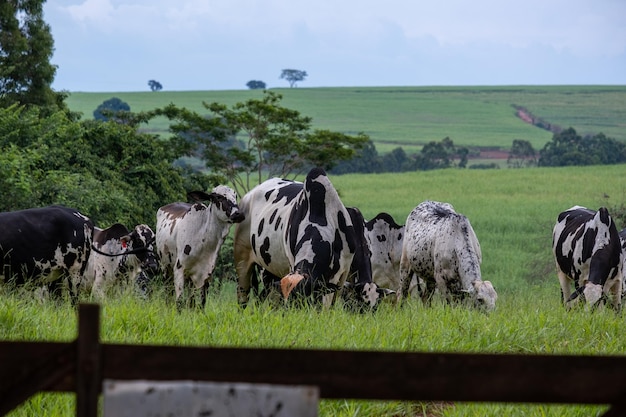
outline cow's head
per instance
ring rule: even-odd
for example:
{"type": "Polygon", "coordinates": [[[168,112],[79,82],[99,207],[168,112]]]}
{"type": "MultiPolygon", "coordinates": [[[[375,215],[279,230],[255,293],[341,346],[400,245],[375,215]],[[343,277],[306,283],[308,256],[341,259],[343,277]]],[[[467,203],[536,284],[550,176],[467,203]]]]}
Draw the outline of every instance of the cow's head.
{"type": "Polygon", "coordinates": [[[497,294],[491,282],[487,281],[475,280],[472,284],[474,291],[472,297],[473,297],[474,305],[479,308],[489,311],[494,310],[497,298],[497,294]]]}
{"type": "Polygon", "coordinates": [[[195,191],[188,193],[188,197],[196,202],[209,201],[218,208],[218,215],[224,222],[233,223],[237,223],[242,222],[245,218],[244,213],[239,210],[235,191],[229,187],[224,185],[215,186],[210,194],[202,191],[195,191]]]}
{"type": "Polygon", "coordinates": [[[345,282],[343,289],[343,297],[349,309],[362,313],[375,310],[382,299],[389,295],[394,295],[397,293],[392,290],[380,287],[376,284],[372,282],[366,283],[360,283],[354,284],[350,282],[345,282]]]}
{"type": "Polygon", "coordinates": [[[158,267],[158,263],[155,252],[155,234],[149,226],[145,224],[140,224],[130,233],[120,238],[122,245],[126,246],[128,251],[136,255],[140,262],[142,269],[147,270],[156,270],[158,267]]]}

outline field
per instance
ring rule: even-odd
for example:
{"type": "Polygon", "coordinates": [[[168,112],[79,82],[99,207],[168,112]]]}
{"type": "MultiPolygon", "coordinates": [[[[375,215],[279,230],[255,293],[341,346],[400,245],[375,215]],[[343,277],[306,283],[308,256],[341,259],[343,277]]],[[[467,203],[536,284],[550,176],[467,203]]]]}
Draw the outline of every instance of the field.
{"type": "MultiPolygon", "coordinates": [[[[470,219],[481,244],[483,255],[482,278],[493,281],[499,295],[496,310],[488,314],[458,306],[449,306],[437,303],[428,308],[413,300],[401,309],[385,304],[376,313],[360,315],[347,312],[340,308],[320,311],[305,309],[285,310],[264,304],[253,304],[243,311],[236,306],[234,282],[225,282],[220,291],[214,290],[204,311],[190,310],[177,313],[167,291],[160,290],[149,300],[143,300],[130,291],[120,291],[103,302],[102,321],[102,342],[201,346],[327,348],[364,350],[615,355],[626,353],[626,322],[624,316],[602,308],[592,314],[583,309],[566,312],[560,303],[559,290],[550,248],[552,227],[559,212],[576,204],[596,209],[601,206],[621,207],[626,199],[626,165],[591,167],[511,170],[448,170],[396,174],[335,176],[331,178],[346,205],[359,207],[367,219],[387,210],[400,224],[419,202],[428,199],[448,202],[470,219]]],[[[444,404],[362,401],[324,401],[320,405],[320,416],[564,416],[592,416],[603,412],[607,407],[507,404],[444,404]]],[[[34,300],[28,293],[0,288],[0,340],[73,340],[76,329],[75,312],[68,304],[34,300]]],[[[51,415],[70,415],[73,411],[73,397],[68,394],[39,394],[13,412],[10,416],[51,415]]]]}
{"type": "MultiPolygon", "coordinates": [[[[408,153],[418,151],[423,144],[449,137],[455,144],[475,148],[509,149],[514,139],[528,140],[537,151],[552,139],[552,133],[526,123],[516,116],[513,105],[522,106],[536,116],[563,128],[574,127],[580,135],[602,133],[617,140],[626,140],[626,119],[625,114],[626,86],[509,86],[505,87],[414,87],[274,89],[283,96],[283,105],[313,119],[313,127],[353,134],[362,131],[370,136],[381,154],[400,146],[408,153]]],[[[263,96],[260,90],[238,90],[234,91],[186,91],[85,93],[73,92],[67,100],[70,109],[81,112],[85,118],[91,118],[94,110],[104,101],[112,97],[117,97],[128,103],[134,112],[150,110],[172,103],[201,113],[205,111],[202,102],[217,102],[229,105],[263,96]]],[[[168,127],[167,119],[156,119],[145,129],[165,135],[168,127]]]]}

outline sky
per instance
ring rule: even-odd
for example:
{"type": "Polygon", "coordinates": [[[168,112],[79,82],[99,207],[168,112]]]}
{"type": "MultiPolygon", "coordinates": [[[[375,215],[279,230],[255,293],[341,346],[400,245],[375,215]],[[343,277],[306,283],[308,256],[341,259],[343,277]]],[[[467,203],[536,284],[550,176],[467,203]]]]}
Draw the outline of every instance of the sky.
{"type": "Polygon", "coordinates": [[[280,75],[283,69],[306,70],[307,76],[297,87],[555,85],[626,85],[626,0],[339,0],[67,0],[48,0],[44,5],[44,20],[49,24],[56,46],[51,62],[58,67],[53,87],[57,90],[95,92],[149,91],[148,80],[161,82],[164,91],[213,90],[242,90],[250,80],[264,81],[269,88],[290,86],[280,75]]]}

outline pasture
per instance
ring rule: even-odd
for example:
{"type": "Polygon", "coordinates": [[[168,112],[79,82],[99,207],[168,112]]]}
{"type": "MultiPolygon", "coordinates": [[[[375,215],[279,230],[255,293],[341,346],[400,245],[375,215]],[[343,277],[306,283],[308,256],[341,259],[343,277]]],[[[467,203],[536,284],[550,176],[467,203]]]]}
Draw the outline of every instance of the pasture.
{"type": "MultiPolygon", "coordinates": [[[[513,105],[523,106],[536,116],[564,128],[574,127],[580,135],[602,133],[619,140],[626,140],[624,110],[626,99],[626,86],[525,86],[477,87],[369,87],[272,89],[283,95],[282,105],[312,118],[314,128],[325,129],[351,134],[362,132],[368,134],[375,144],[379,153],[384,154],[400,146],[408,153],[418,151],[423,144],[449,137],[457,145],[471,147],[509,149],[514,139],[528,140],[537,151],[552,139],[552,133],[533,126],[516,117],[513,105]]],[[[66,101],[71,110],[83,113],[83,118],[92,118],[93,111],[105,100],[116,96],[129,104],[133,112],[146,111],[172,103],[201,113],[206,112],[201,102],[217,102],[229,105],[263,96],[261,90],[233,90],[229,91],[191,91],[71,93],[66,101]]],[[[145,130],[165,135],[169,126],[167,119],[154,119],[145,130]]]]}
{"type": "MultiPolygon", "coordinates": [[[[131,290],[118,290],[103,304],[101,333],[103,342],[203,346],[283,347],[363,350],[624,355],[626,351],[626,318],[602,307],[592,314],[583,309],[566,312],[560,302],[558,284],[550,248],[552,228],[559,212],[576,204],[592,208],[622,206],[626,198],[626,165],[573,168],[506,170],[449,170],[393,174],[330,176],[345,205],[359,207],[367,219],[387,210],[400,224],[419,202],[428,199],[448,202],[469,218],[481,244],[483,255],[482,278],[492,281],[500,296],[495,311],[486,314],[459,306],[448,306],[436,302],[428,308],[413,300],[400,309],[384,303],[376,313],[360,315],[347,312],[339,307],[329,310],[289,309],[254,303],[243,311],[237,306],[234,282],[227,282],[211,292],[205,310],[187,310],[177,313],[169,287],[160,287],[150,300],[141,299],[131,290]]],[[[445,404],[323,400],[320,405],[321,416],[589,416],[602,413],[606,407],[511,404],[445,404]]],[[[0,340],[43,340],[68,341],[75,337],[76,315],[69,303],[36,300],[24,289],[12,290],[0,287],[0,340]]],[[[10,416],[51,415],[70,415],[73,409],[73,397],[68,394],[39,394],[14,411],[10,416]]]]}

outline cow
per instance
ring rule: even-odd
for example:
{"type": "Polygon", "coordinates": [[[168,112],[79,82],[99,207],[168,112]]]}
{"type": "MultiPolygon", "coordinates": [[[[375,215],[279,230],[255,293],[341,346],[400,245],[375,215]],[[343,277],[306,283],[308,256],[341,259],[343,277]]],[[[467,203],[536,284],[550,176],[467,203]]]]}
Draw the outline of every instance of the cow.
{"type": "Polygon", "coordinates": [[[176,202],[158,208],[156,219],[156,243],[162,271],[165,279],[173,279],[176,301],[180,309],[182,301],[181,297],[186,280],[190,280],[194,288],[200,290],[201,306],[204,307],[206,300],[206,294],[216,263],[219,251],[233,223],[241,222],[245,217],[238,206],[235,191],[224,185],[219,185],[209,194],[202,191],[194,191],[187,194],[194,203],[176,202]],[[208,201],[208,206],[201,202],[208,201]]]}
{"type": "Polygon", "coordinates": [[[77,301],[78,292],[91,250],[94,222],[74,208],[57,205],[0,213],[0,254],[3,260],[2,281],[12,281],[19,285],[31,282],[35,285],[47,285],[54,293],[62,280],[67,279],[71,301],[74,305],[77,301]]]}
{"type": "Polygon", "coordinates": [[[121,278],[126,278],[127,282],[135,283],[143,272],[158,268],[155,250],[155,235],[151,228],[145,224],[137,225],[131,232],[123,224],[117,223],[105,229],[94,227],[93,245],[85,273],[85,289],[92,291],[92,295],[98,298],[103,298],[107,289],[116,281],[121,278]]]}
{"type": "Polygon", "coordinates": [[[423,301],[428,302],[437,289],[447,302],[460,301],[469,296],[474,305],[489,311],[496,307],[497,294],[490,281],[482,281],[480,266],[482,259],[480,244],[467,217],[456,212],[451,204],[432,201],[426,201],[419,204],[407,217],[400,264],[400,277],[401,285],[399,300],[407,295],[412,276],[423,279],[418,285],[418,290],[423,301]]]}
{"type": "Polygon", "coordinates": [[[553,230],[552,245],[556,263],[557,275],[560,282],[563,303],[568,310],[583,297],[586,302],[587,306],[592,308],[598,305],[602,299],[608,298],[614,309],[620,310],[623,277],[621,273],[623,256],[621,243],[617,228],[607,209],[602,207],[595,211],[579,206],[574,206],[559,214],[553,230]],[[575,291],[570,290],[572,281],[575,287],[575,291]]]}
{"type": "Polygon", "coordinates": [[[388,288],[396,291],[400,291],[400,279],[399,275],[403,238],[405,230],[404,225],[398,225],[395,221],[392,216],[385,212],[381,212],[372,219],[366,222],[365,227],[365,232],[371,254],[371,261],[373,281],[379,286],[388,288]]]}
{"type": "MultiPolygon", "coordinates": [[[[323,296],[341,289],[350,273],[358,244],[355,228],[350,214],[341,201],[337,192],[322,168],[312,168],[303,183],[279,178],[272,178],[256,186],[241,199],[240,206],[246,217],[244,221],[236,225],[234,237],[235,265],[238,275],[238,302],[243,308],[248,304],[251,281],[255,268],[260,267],[269,280],[279,280],[282,297],[287,300],[303,298],[321,304],[323,296]]],[[[382,294],[371,280],[360,285],[359,278],[356,283],[359,302],[374,308],[382,294]]]]}

